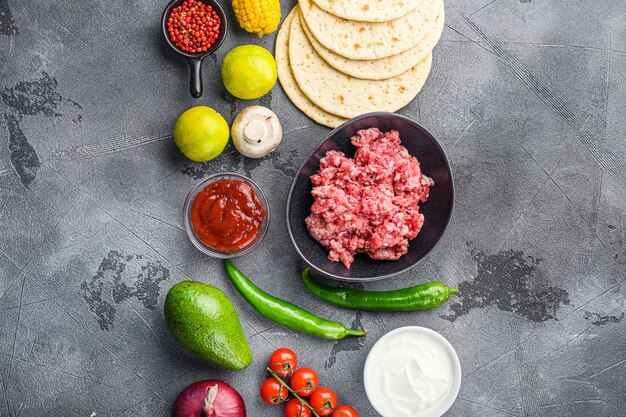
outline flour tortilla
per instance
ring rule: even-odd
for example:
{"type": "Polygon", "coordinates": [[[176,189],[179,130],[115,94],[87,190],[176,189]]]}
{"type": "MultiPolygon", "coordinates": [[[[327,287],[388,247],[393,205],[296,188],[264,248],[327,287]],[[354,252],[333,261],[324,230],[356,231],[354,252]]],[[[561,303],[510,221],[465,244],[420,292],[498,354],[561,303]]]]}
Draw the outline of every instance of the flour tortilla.
{"type": "Polygon", "coordinates": [[[383,58],[399,54],[417,45],[428,33],[432,32],[443,0],[424,0],[420,7],[400,18],[386,22],[375,23],[347,20],[333,15],[321,9],[311,0],[299,0],[300,9],[305,21],[314,37],[324,46],[334,52],[349,59],[360,60],[369,60],[383,58]]]}
{"type": "Polygon", "coordinates": [[[402,17],[419,7],[424,0],[387,0],[383,1],[379,0],[313,0],[317,6],[331,14],[350,20],[373,22],[384,22],[402,17]]]}
{"type": "Polygon", "coordinates": [[[347,120],[324,111],[308,99],[300,89],[292,73],[289,61],[289,54],[288,50],[290,25],[293,18],[299,19],[296,6],[288,15],[285,19],[277,35],[275,49],[275,58],[277,63],[278,75],[279,80],[285,92],[294,105],[309,117],[318,123],[333,128],[338,126],[347,120]]]}
{"type": "Polygon", "coordinates": [[[343,117],[350,118],[373,111],[383,111],[394,112],[409,103],[419,93],[427,78],[432,64],[432,53],[410,70],[396,77],[380,81],[365,80],[352,77],[338,71],[323,60],[315,50],[304,32],[300,19],[292,18],[289,40],[289,58],[293,74],[301,90],[314,103],[319,107],[328,112],[343,117]]]}
{"type": "Polygon", "coordinates": [[[378,80],[387,79],[402,74],[410,69],[426,57],[432,50],[440,39],[444,26],[445,14],[442,2],[439,15],[437,16],[436,25],[432,32],[427,35],[418,45],[402,53],[385,58],[373,60],[351,60],[337,54],[323,46],[313,35],[305,22],[301,20],[304,30],[316,51],[324,60],[339,71],[351,76],[363,79],[378,80]]]}

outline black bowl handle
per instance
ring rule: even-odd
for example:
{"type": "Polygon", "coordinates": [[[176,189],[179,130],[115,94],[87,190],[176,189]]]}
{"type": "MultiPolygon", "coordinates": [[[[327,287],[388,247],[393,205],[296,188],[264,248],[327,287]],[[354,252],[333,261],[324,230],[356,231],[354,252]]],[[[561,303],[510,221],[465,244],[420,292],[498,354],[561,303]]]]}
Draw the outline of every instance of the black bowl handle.
{"type": "Polygon", "coordinates": [[[201,97],[203,90],[201,72],[202,58],[189,58],[190,70],[190,90],[192,97],[197,98],[201,97]]]}

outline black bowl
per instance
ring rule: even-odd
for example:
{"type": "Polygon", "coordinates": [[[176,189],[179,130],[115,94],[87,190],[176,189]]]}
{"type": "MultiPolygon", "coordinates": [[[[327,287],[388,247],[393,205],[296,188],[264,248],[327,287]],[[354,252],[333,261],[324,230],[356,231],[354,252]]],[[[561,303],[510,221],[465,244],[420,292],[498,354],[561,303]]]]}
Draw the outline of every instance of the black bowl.
{"type": "Polygon", "coordinates": [[[201,68],[203,59],[216,51],[221,45],[225,38],[228,31],[228,23],[223,7],[215,0],[201,0],[202,2],[211,6],[215,11],[219,17],[221,22],[221,31],[216,41],[206,52],[200,53],[188,53],[178,48],[170,39],[167,27],[167,21],[173,8],[183,3],[183,0],[172,0],[166,7],[162,16],[162,29],[163,35],[167,43],[174,51],[188,59],[190,67],[190,92],[193,98],[197,98],[201,97],[203,90],[202,83],[201,68]]]}
{"type": "Polygon", "coordinates": [[[388,278],[409,270],[423,260],[436,246],[445,232],[453,211],[454,195],[453,179],[447,158],[443,149],[431,134],[419,124],[405,117],[393,113],[377,112],[356,117],[336,128],[305,161],[294,178],[289,194],[286,211],[287,228],[294,247],[307,264],[323,275],[334,279],[348,281],[367,281],[388,278]],[[409,242],[409,252],[396,261],[386,261],[374,260],[364,254],[357,254],[350,269],[345,268],[342,263],[329,261],[327,257],[328,251],[310,236],[305,224],[305,219],[310,213],[312,202],[310,176],[318,172],[320,159],[330,150],[339,150],[352,158],[356,149],[349,140],[358,130],[375,127],[382,131],[397,130],[400,134],[402,145],[419,160],[423,172],[434,179],[436,185],[431,188],[429,200],[419,207],[425,218],[424,225],[416,238],[409,242]]]}

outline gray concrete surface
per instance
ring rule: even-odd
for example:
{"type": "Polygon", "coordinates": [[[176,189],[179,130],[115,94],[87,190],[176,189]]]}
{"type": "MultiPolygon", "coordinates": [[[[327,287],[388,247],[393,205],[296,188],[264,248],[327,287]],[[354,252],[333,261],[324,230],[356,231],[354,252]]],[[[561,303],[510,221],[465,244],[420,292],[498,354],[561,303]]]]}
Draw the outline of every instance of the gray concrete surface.
{"type": "MultiPolygon", "coordinates": [[[[348,311],[323,304],[305,292],[298,281],[299,261],[288,239],[283,221],[286,196],[295,169],[329,130],[310,121],[289,102],[279,85],[259,102],[278,113],[286,134],[279,150],[261,161],[244,160],[231,147],[213,163],[195,164],[181,156],[171,141],[171,130],[178,113],[198,103],[217,108],[229,121],[245,106],[259,103],[234,100],[222,87],[218,71],[222,57],[234,45],[255,42],[273,50],[274,34],[261,39],[239,30],[229,9],[233,30],[220,51],[204,65],[205,96],[197,101],[188,96],[188,64],[167,50],[158,25],[165,1],[64,1],[0,0],[0,416],[166,416],[177,393],[191,382],[208,377],[223,378],[243,393],[251,416],[281,416],[283,411],[263,405],[256,394],[268,356],[275,347],[288,346],[300,353],[301,363],[318,369],[323,384],[335,388],[342,402],[355,405],[363,417],[377,416],[365,397],[360,373],[369,348],[385,332],[403,325],[422,325],[443,333],[458,350],[464,374],[460,395],[448,416],[626,416],[626,324],[625,315],[626,211],[626,3],[622,0],[448,0],[445,35],[434,53],[433,71],[420,96],[399,113],[415,118],[435,134],[449,154],[456,181],[456,210],[444,241],[425,263],[399,278],[364,286],[369,289],[398,288],[434,278],[459,287],[463,295],[436,311],[406,314],[382,314],[348,311]],[[331,342],[295,333],[259,317],[228,284],[220,262],[203,257],[188,241],[182,226],[181,208],[188,189],[207,173],[234,169],[256,180],[269,196],[274,218],[263,246],[236,263],[263,288],[325,316],[370,330],[366,338],[331,342]],[[171,286],[187,278],[215,284],[227,293],[238,310],[254,354],[254,363],[243,372],[226,372],[188,356],[169,335],[162,316],[163,298],[171,286]]],[[[294,1],[282,2],[284,16],[294,1]]]]}

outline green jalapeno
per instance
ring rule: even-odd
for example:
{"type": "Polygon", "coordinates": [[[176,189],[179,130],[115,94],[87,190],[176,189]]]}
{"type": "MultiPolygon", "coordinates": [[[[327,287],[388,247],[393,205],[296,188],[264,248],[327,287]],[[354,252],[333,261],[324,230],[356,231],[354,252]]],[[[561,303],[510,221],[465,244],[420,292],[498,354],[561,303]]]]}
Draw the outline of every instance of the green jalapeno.
{"type": "Polygon", "coordinates": [[[319,317],[295,305],[266,293],[258,287],[234,266],[231,260],[225,260],[226,271],[231,281],[240,294],[262,315],[268,319],[297,331],[332,340],[342,339],[347,336],[365,336],[366,330],[355,330],[347,328],[342,324],[319,317]]]}
{"type": "Polygon", "coordinates": [[[315,281],[309,276],[309,268],[305,268],[302,273],[302,282],[309,291],[320,298],[329,302],[346,308],[363,310],[386,311],[411,311],[435,308],[448,300],[450,295],[459,293],[458,289],[448,287],[444,284],[439,282],[430,282],[408,288],[390,291],[370,291],[326,286],[315,281]]]}

